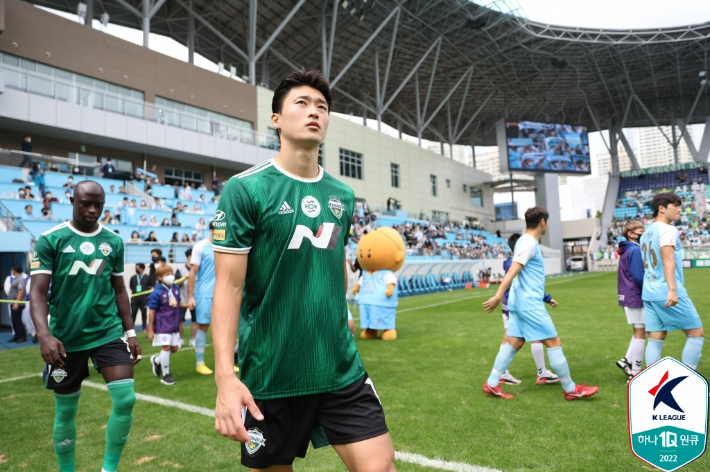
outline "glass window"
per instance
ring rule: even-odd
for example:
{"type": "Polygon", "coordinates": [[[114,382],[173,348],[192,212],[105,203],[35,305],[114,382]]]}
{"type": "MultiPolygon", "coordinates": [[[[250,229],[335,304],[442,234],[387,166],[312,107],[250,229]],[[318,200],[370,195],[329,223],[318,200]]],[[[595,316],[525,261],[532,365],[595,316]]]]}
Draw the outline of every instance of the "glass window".
{"type": "Polygon", "coordinates": [[[193,179],[197,181],[202,182],[203,179],[202,174],[201,172],[193,172],[193,179]]]}
{"type": "Polygon", "coordinates": [[[450,179],[446,179],[446,187],[449,188],[451,187],[451,183],[450,179]]]}
{"type": "Polygon", "coordinates": [[[54,77],[65,81],[72,82],[73,80],[73,74],[70,72],[59,69],[54,69],[54,77]]]}
{"type": "Polygon", "coordinates": [[[33,61],[26,59],[22,58],[21,61],[20,67],[26,70],[31,71],[36,71],[36,69],[37,63],[33,61]]]}
{"type": "Polygon", "coordinates": [[[202,119],[198,120],[198,131],[205,134],[212,134],[211,126],[210,122],[206,120],[202,119]]]}
{"type": "Polygon", "coordinates": [[[479,207],[483,207],[483,194],[482,189],[471,187],[470,190],[470,199],[471,205],[479,207]]]}
{"type": "Polygon", "coordinates": [[[127,115],[140,118],[143,118],[143,105],[144,104],[128,100],[125,100],[125,110],[127,115]]]}
{"type": "Polygon", "coordinates": [[[47,79],[32,75],[29,75],[29,91],[38,94],[53,97],[53,84],[51,79],[47,79]]]}
{"type": "Polygon", "coordinates": [[[104,105],[103,104],[103,100],[104,94],[100,93],[94,92],[94,105],[93,103],[94,108],[99,109],[103,109],[104,105]]]}
{"type": "Polygon", "coordinates": [[[166,100],[160,97],[156,97],[155,100],[156,105],[161,106],[165,106],[166,104],[166,100]]]}
{"type": "Polygon", "coordinates": [[[53,67],[44,65],[45,64],[38,64],[37,71],[38,72],[47,75],[51,76],[53,72],[53,67]]]}
{"type": "Polygon", "coordinates": [[[128,89],[124,87],[120,87],[120,91],[121,95],[130,97],[131,95],[131,89],[128,89]]]}
{"type": "MultiPolygon", "coordinates": [[[[280,138],[276,129],[272,128],[267,128],[267,132],[268,136],[267,146],[269,149],[280,150],[281,147],[280,142],[280,138]]],[[[320,148],[319,150],[319,160],[320,158],[320,148]]]]}
{"type": "Polygon", "coordinates": [[[463,192],[466,193],[467,191],[467,185],[465,184],[463,184],[463,192]]]}
{"type": "Polygon", "coordinates": [[[78,74],[75,75],[76,81],[77,83],[92,86],[93,88],[94,83],[94,79],[78,74]]]}
{"type": "Polygon", "coordinates": [[[197,131],[197,120],[194,116],[184,115],[182,117],[182,128],[194,131],[197,131]]]}
{"type": "Polygon", "coordinates": [[[174,169],[173,175],[177,177],[183,177],[183,170],[181,169],[174,169]]]}
{"type": "Polygon", "coordinates": [[[108,91],[115,93],[119,93],[120,89],[120,87],[116,85],[112,84],[109,83],[107,86],[108,91]]]}
{"type": "Polygon", "coordinates": [[[186,170],[185,169],[184,174],[185,178],[187,179],[191,179],[193,178],[193,174],[192,171],[186,170]]]}
{"type": "Polygon", "coordinates": [[[324,143],[321,143],[319,146],[318,157],[318,164],[322,167],[323,167],[324,153],[324,143]]]}
{"type": "Polygon", "coordinates": [[[19,63],[20,63],[19,57],[7,54],[3,54],[3,63],[19,67],[19,63]]]}
{"type": "Polygon", "coordinates": [[[108,84],[104,81],[96,79],[94,82],[94,86],[96,89],[105,90],[106,90],[108,84]]]}
{"type": "Polygon", "coordinates": [[[362,180],[362,154],[340,148],[340,175],[362,180]]]}
{"type": "Polygon", "coordinates": [[[165,170],[165,175],[168,176],[173,176],[173,168],[166,167],[165,170]]]}
{"type": "Polygon", "coordinates": [[[4,69],[5,83],[8,87],[15,88],[21,90],[26,90],[26,74],[15,71],[14,70],[4,69]]]}
{"type": "Polygon", "coordinates": [[[437,196],[437,177],[434,175],[430,175],[431,193],[432,196],[437,196]]]}
{"type": "Polygon", "coordinates": [[[123,100],[111,95],[107,94],[104,101],[104,109],[108,111],[119,113],[123,113],[123,100]]]}
{"type": "Polygon", "coordinates": [[[63,101],[68,102],[71,100],[71,86],[67,84],[59,83],[55,83],[56,91],[56,98],[63,101]]]}
{"type": "Polygon", "coordinates": [[[397,188],[399,188],[399,165],[394,163],[391,163],[391,186],[397,188]]]}
{"type": "Polygon", "coordinates": [[[132,90],[132,97],[135,99],[142,100],[140,101],[144,100],[144,93],[140,91],[134,90],[132,90]]]}

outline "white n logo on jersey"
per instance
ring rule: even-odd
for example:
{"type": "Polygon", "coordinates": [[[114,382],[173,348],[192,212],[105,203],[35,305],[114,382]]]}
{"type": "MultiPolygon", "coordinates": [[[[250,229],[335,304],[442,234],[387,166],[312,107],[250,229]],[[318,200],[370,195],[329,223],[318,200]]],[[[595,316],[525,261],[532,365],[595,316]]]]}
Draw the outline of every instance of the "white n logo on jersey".
{"type": "Polygon", "coordinates": [[[91,275],[101,275],[102,272],[105,266],[105,261],[101,259],[94,259],[88,267],[83,261],[75,261],[68,275],[77,275],[80,269],[91,275]]]}
{"type": "Polygon", "coordinates": [[[292,238],[287,249],[300,249],[302,243],[304,238],[309,240],[314,247],[320,249],[335,249],[341,230],[341,226],[337,226],[333,223],[325,223],[320,226],[316,235],[314,236],[312,230],[303,225],[297,225],[292,238]]]}

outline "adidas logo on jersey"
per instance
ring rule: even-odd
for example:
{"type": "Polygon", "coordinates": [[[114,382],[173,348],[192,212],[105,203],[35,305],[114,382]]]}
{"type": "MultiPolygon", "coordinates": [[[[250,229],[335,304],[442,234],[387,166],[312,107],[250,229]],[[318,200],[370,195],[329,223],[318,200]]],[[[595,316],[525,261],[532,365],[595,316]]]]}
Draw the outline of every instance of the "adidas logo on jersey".
{"type": "Polygon", "coordinates": [[[284,201],[278,212],[281,215],[294,213],[294,211],[289,205],[286,201],[284,201]]]}
{"type": "Polygon", "coordinates": [[[73,246],[69,245],[61,252],[66,253],[73,253],[77,252],[71,247],[73,246]]]}

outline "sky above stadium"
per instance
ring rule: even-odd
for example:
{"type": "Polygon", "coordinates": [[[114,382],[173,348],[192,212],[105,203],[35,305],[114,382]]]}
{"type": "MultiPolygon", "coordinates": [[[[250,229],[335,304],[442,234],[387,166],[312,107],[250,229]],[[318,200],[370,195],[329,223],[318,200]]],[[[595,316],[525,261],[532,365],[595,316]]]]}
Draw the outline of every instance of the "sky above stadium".
{"type": "MultiPolygon", "coordinates": [[[[516,0],[526,17],[533,21],[549,24],[593,28],[616,29],[639,29],[672,27],[703,23],[710,21],[710,0],[599,0],[577,1],[543,0],[516,0]]],[[[485,4],[486,0],[480,1],[474,0],[475,3],[485,4]]]]}

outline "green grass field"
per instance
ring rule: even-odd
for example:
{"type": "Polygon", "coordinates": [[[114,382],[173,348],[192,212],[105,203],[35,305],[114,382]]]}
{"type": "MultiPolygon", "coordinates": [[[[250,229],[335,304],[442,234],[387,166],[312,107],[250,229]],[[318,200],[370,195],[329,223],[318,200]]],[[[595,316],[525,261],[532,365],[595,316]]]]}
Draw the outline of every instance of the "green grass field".
{"type": "MultiPolygon", "coordinates": [[[[509,370],[524,383],[503,388],[517,396],[511,401],[496,400],[481,393],[481,387],[489,374],[503,333],[500,309],[487,316],[480,304],[494,289],[460,291],[405,298],[399,302],[398,339],[390,343],[379,340],[356,341],[366,367],[381,397],[396,451],[423,455],[428,458],[493,468],[505,471],[626,471],[655,470],[634,457],[629,448],[626,401],[626,378],[613,362],[624,355],[632,332],[616,302],[616,273],[596,274],[548,278],[547,289],[561,305],[551,312],[563,344],[574,381],[600,386],[599,394],[585,401],[565,402],[560,385],[536,386],[534,363],[528,346],[524,347],[509,370]]],[[[133,429],[119,471],[224,471],[247,470],[239,465],[239,446],[216,434],[211,417],[139,400],[136,404],[133,429]]],[[[57,471],[51,437],[54,404],[52,394],[44,388],[40,377],[0,383],[0,470],[57,471]]],[[[144,350],[144,361],[137,366],[135,387],[139,393],[213,409],[216,389],[213,379],[194,372],[194,351],[182,351],[172,357],[171,372],[179,383],[171,388],[163,385],[152,375],[146,354],[158,352],[139,334],[144,350]]],[[[95,388],[84,387],[77,418],[77,471],[97,472],[101,469],[105,426],[110,410],[109,393],[95,388]]],[[[0,381],[41,371],[43,364],[37,347],[0,352],[0,381]]],[[[710,309],[710,271],[686,270],[687,287],[703,320],[710,309]]],[[[302,471],[346,471],[331,447],[309,452],[305,459],[296,461],[294,469],[302,471]]],[[[679,332],[669,335],[662,354],[680,358],[685,336],[679,332]]],[[[682,470],[710,471],[710,461],[706,454],[682,470]]],[[[432,471],[436,469],[397,460],[398,471],[432,471]]],[[[710,368],[707,346],[699,371],[710,368]]],[[[102,377],[93,370],[90,381],[103,384],[102,377]]],[[[208,347],[206,363],[213,366],[213,355],[208,347]]]]}

